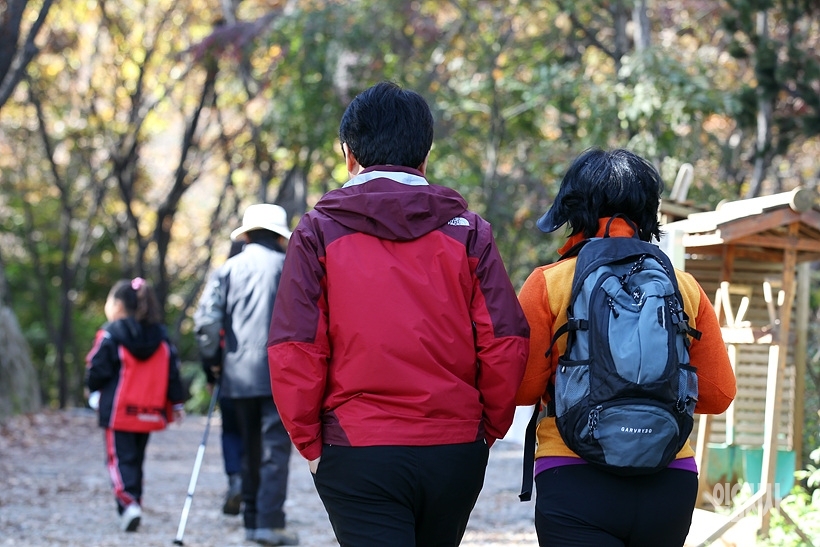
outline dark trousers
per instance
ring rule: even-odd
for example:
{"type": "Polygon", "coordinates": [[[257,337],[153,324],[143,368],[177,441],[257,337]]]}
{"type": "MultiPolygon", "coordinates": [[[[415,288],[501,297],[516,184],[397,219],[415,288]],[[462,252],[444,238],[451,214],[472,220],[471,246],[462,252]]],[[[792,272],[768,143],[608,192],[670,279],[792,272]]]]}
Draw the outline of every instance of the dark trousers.
{"type": "Polygon", "coordinates": [[[242,484],[244,508],[243,515],[245,529],[285,528],[285,514],[283,509],[286,498],[290,455],[292,444],[271,396],[250,398],[234,399],[235,409],[241,432],[244,451],[242,461],[242,484]]]}
{"type": "Polygon", "coordinates": [[[569,465],[543,471],[535,479],[537,491],[535,510],[535,525],[540,547],[679,547],[683,545],[689,530],[697,494],[698,480],[695,472],[677,469],[667,469],[651,475],[627,477],[617,476],[589,465],[569,465]]]}
{"type": "Polygon", "coordinates": [[[117,431],[106,427],[104,431],[107,467],[115,497],[118,513],[122,513],[127,506],[133,503],[141,504],[143,481],[143,467],[149,434],[117,431]]]}
{"type": "Polygon", "coordinates": [[[221,438],[221,443],[225,474],[230,475],[241,473],[242,459],[242,440],[239,422],[236,415],[234,400],[229,398],[220,398],[219,402],[222,425],[221,438]]]}
{"type": "Polygon", "coordinates": [[[325,445],[317,472],[313,477],[316,488],[327,511],[337,540],[341,547],[451,547],[459,545],[465,531],[469,517],[483,485],[489,450],[484,440],[473,443],[422,447],[398,446],[348,447],[325,445]]]}

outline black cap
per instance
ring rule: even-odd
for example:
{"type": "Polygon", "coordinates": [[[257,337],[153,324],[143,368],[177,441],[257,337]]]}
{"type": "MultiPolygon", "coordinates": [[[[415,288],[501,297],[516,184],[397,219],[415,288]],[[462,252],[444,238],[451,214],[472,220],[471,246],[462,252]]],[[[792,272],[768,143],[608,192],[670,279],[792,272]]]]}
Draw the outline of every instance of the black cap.
{"type": "Polygon", "coordinates": [[[537,227],[542,231],[546,233],[551,233],[565,223],[565,221],[556,219],[557,215],[554,207],[553,207],[541,216],[536,223],[537,227]]]}
{"type": "Polygon", "coordinates": [[[566,223],[568,220],[561,210],[561,196],[559,191],[559,195],[557,196],[550,209],[540,217],[536,223],[537,226],[542,232],[549,233],[553,232],[566,223]]]}

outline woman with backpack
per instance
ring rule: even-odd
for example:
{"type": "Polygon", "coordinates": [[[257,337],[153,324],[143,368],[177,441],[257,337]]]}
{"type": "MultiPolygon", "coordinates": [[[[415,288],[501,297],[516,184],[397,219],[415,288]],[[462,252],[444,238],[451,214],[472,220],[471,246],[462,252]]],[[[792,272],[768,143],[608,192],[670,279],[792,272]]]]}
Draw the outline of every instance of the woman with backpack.
{"type": "Polygon", "coordinates": [[[184,415],[183,405],[186,394],[179,375],[177,353],[162,324],[162,314],[153,289],[142,277],[119,280],[109,292],[104,309],[107,321],[97,333],[93,346],[87,357],[86,383],[89,390],[100,393],[98,406],[99,424],[104,430],[108,472],[111,480],[122,531],[135,532],[140,524],[143,481],[143,466],[150,432],[164,429],[169,421],[182,419],[184,415]]]}
{"type": "Polygon", "coordinates": [[[693,412],[718,414],[726,410],[736,394],[736,383],[714,309],[702,288],[691,275],[673,268],[666,257],[644,243],[660,237],[658,210],[664,185],[652,164],[627,150],[589,149],[574,160],[563,179],[552,207],[536,222],[539,229],[548,234],[568,224],[568,237],[555,263],[535,268],[518,295],[531,329],[530,352],[525,375],[516,397],[517,406],[537,405],[546,409],[537,419],[534,472],[536,485],[535,524],[540,546],[652,546],[682,546],[689,530],[698,490],[697,465],[688,439],[693,412]],[[632,307],[650,318],[634,323],[634,332],[619,331],[632,307]],[[651,270],[655,278],[639,287],[628,283],[651,270]],[[631,259],[616,259],[626,237],[631,259]],[[663,335],[640,334],[646,323],[663,335]],[[662,286],[657,295],[649,293],[662,286]]]}

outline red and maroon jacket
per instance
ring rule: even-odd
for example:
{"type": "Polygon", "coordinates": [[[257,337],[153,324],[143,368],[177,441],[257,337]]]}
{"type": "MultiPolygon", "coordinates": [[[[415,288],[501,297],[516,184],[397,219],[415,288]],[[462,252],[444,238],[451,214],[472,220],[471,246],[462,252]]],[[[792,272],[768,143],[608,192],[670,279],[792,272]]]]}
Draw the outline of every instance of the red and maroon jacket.
{"type": "Polygon", "coordinates": [[[398,445],[413,446],[466,443],[484,439],[490,444],[504,436],[511,424],[515,408],[514,397],[527,360],[529,328],[494,241],[490,224],[466,208],[466,201],[453,189],[429,184],[419,171],[389,165],[367,168],[342,188],[328,192],[301,220],[290,240],[272,319],[268,347],[272,388],[278,410],[295,446],[309,461],[320,456],[322,443],[350,446],[398,445]]]}

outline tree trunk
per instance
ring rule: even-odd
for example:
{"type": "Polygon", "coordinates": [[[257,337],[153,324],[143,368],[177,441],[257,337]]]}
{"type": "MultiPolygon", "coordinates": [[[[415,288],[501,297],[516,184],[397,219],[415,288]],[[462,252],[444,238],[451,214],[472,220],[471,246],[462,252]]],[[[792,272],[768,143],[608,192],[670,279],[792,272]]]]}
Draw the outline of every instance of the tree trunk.
{"type": "MultiPolygon", "coordinates": [[[[758,108],[754,167],[749,186],[744,198],[752,198],[760,195],[762,185],[772,158],[771,149],[771,129],[774,106],[774,99],[766,89],[758,81],[757,96],[758,108]]],[[[768,17],[765,11],[757,12],[756,24],[758,41],[758,51],[765,49],[769,38],[768,25],[768,17]]]]}
{"type": "Polygon", "coordinates": [[[634,46],[636,51],[644,51],[650,47],[651,41],[650,36],[651,26],[647,12],[647,4],[646,0],[637,0],[633,7],[632,16],[634,29],[633,34],[634,46]]]}

